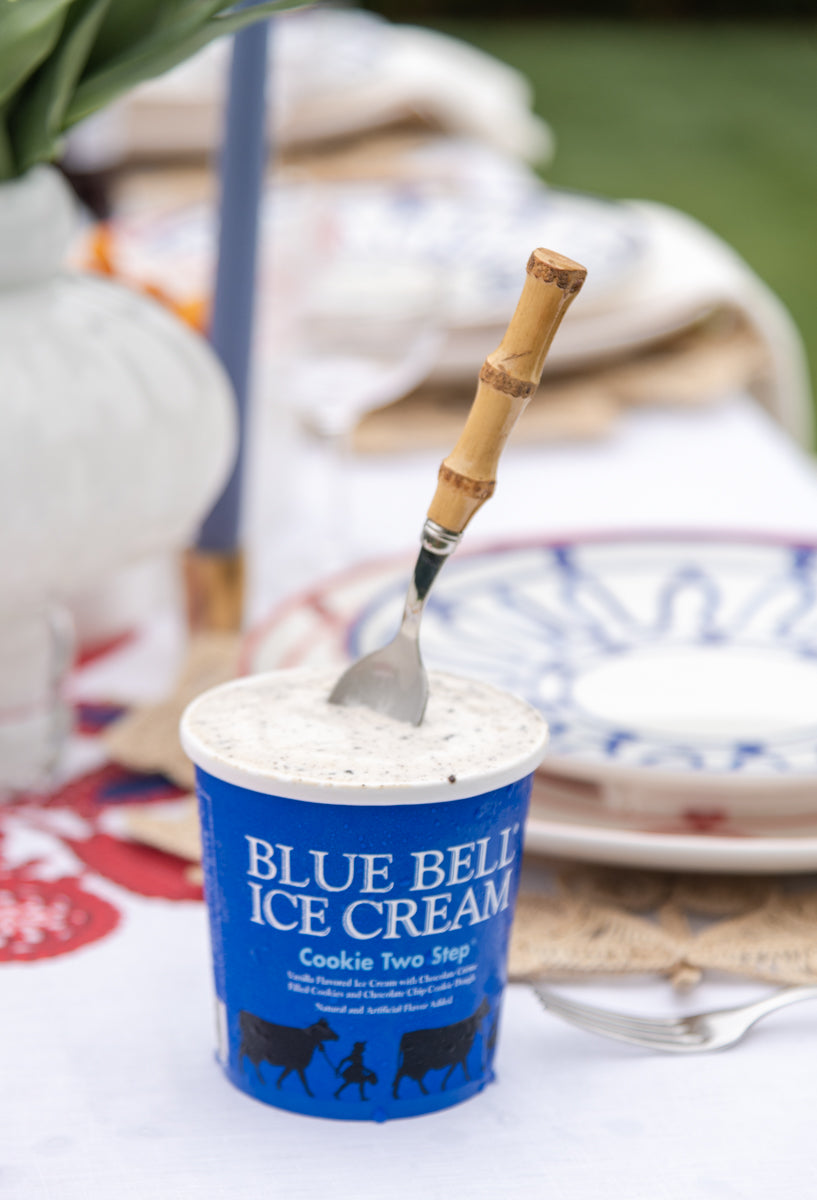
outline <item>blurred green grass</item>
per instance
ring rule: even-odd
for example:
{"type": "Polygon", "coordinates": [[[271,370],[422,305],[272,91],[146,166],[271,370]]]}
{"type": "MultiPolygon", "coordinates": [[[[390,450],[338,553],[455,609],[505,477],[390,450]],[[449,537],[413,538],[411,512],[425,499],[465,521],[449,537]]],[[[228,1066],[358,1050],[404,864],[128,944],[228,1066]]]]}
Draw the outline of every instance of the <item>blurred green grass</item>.
{"type": "Polygon", "coordinates": [[[479,21],[457,19],[434,23],[435,27],[476,45],[523,71],[533,85],[536,111],[548,121],[556,137],[556,155],[541,173],[553,184],[609,196],[658,200],[692,214],[729,242],[784,301],[801,331],[809,358],[813,385],[817,385],[817,23],[687,23],[479,21]]]}

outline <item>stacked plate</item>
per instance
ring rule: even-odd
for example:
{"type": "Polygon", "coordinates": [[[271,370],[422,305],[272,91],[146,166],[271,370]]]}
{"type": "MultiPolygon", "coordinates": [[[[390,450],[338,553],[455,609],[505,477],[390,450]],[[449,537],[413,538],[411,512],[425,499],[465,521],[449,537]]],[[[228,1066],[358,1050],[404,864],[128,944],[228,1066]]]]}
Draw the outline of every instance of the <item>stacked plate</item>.
{"type": "MultiPolygon", "coordinates": [[[[550,752],[536,782],[526,845],[535,852],[642,866],[727,871],[800,871],[817,867],[817,546],[758,539],[633,536],[503,546],[454,558],[438,581],[424,618],[423,647],[427,665],[489,680],[523,695],[543,712],[551,727],[550,752]]],[[[360,567],[283,606],[247,643],[246,667],[253,671],[305,662],[343,662],[386,643],[396,627],[405,593],[408,565],[403,561],[360,567]]]]}
{"type": "MultiPolygon", "coordinates": [[[[538,244],[553,247],[588,266],[588,281],[566,325],[571,334],[556,343],[547,364],[562,369],[655,341],[689,325],[702,312],[702,304],[690,303],[682,288],[670,312],[652,284],[643,297],[644,267],[657,239],[651,222],[635,205],[547,187],[524,168],[485,149],[455,142],[445,144],[451,180],[437,180],[430,151],[417,161],[416,177],[396,180],[329,182],[287,177],[276,179],[263,196],[260,281],[263,311],[274,321],[281,306],[291,321],[293,304],[303,322],[366,320],[375,305],[399,317],[414,293],[405,286],[408,265],[421,285],[428,313],[450,339],[436,370],[443,377],[473,379],[490,344],[500,339],[517,302],[528,255],[538,244]],[[626,289],[635,284],[632,301],[626,289]]],[[[210,294],[217,240],[217,215],[211,203],[186,196],[183,182],[158,178],[154,192],[148,184],[125,185],[113,229],[115,266],[128,279],[156,287],[181,302],[210,294]]],[[[84,242],[76,249],[79,262],[88,251],[84,242]]]]}

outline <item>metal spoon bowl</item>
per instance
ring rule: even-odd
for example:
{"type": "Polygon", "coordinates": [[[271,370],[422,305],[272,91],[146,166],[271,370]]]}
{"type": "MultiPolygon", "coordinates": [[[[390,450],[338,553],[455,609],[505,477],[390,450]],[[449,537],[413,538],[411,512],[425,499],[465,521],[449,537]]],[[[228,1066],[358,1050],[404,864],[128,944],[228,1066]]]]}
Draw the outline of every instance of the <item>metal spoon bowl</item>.
{"type": "Polygon", "coordinates": [[[338,680],[329,697],[331,704],[368,706],[378,712],[418,725],[422,722],[428,697],[428,678],[420,655],[419,638],[421,616],[432,585],[443,564],[459,543],[461,535],[445,529],[428,519],[424,525],[420,552],[415,565],[398,631],[390,643],[357,661],[338,680]]]}

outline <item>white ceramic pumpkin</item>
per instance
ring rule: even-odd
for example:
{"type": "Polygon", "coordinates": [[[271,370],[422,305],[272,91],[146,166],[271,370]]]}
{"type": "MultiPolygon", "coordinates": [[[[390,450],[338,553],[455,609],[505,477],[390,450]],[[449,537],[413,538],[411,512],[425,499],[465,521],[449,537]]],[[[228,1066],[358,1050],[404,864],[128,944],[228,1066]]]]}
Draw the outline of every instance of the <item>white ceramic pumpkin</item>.
{"type": "Polygon", "coordinates": [[[47,596],[65,596],[85,588],[140,556],[186,544],[222,486],[234,456],[236,433],[232,390],[222,367],[207,343],[156,302],[108,279],[60,268],[74,228],[74,202],[60,173],[40,165],[23,178],[0,186],[0,512],[0,616],[47,596]]]}
{"type": "MultiPolygon", "coordinates": [[[[32,612],[45,612],[50,603],[90,589],[120,568],[152,554],[184,547],[190,540],[223,485],[236,449],[236,417],[231,387],[218,359],[206,342],[155,301],[108,279],[65,269],[62,265],[78,221],[74,200],[59,171],[39,165],[23,177],[0,185],[0,623],[7,644],[14,644],[14,625],[30,626],[32,612]]],[[[43,670],[41,652],[28,664],[17,654],[13,671],[0,669],[0,790],[3,783],[3,727],[27,697],[42,690],[31,673],[43,670]]]]}

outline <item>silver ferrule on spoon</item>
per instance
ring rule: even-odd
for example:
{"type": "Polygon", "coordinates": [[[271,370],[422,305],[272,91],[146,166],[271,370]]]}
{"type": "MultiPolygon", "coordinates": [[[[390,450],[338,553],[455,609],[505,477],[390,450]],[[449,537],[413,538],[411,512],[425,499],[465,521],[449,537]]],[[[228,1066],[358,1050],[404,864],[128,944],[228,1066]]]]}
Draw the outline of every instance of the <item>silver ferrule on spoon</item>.
{"type": "Polygon", "coordinates": [[[459,544],[462,534],[444,528],[428,518],[423,527],[420,550],[409,586],[401,622],[400,633],[415,640],[419,637],[420,622],[425,602],[436,578],[444,564],[459,544]]]}

